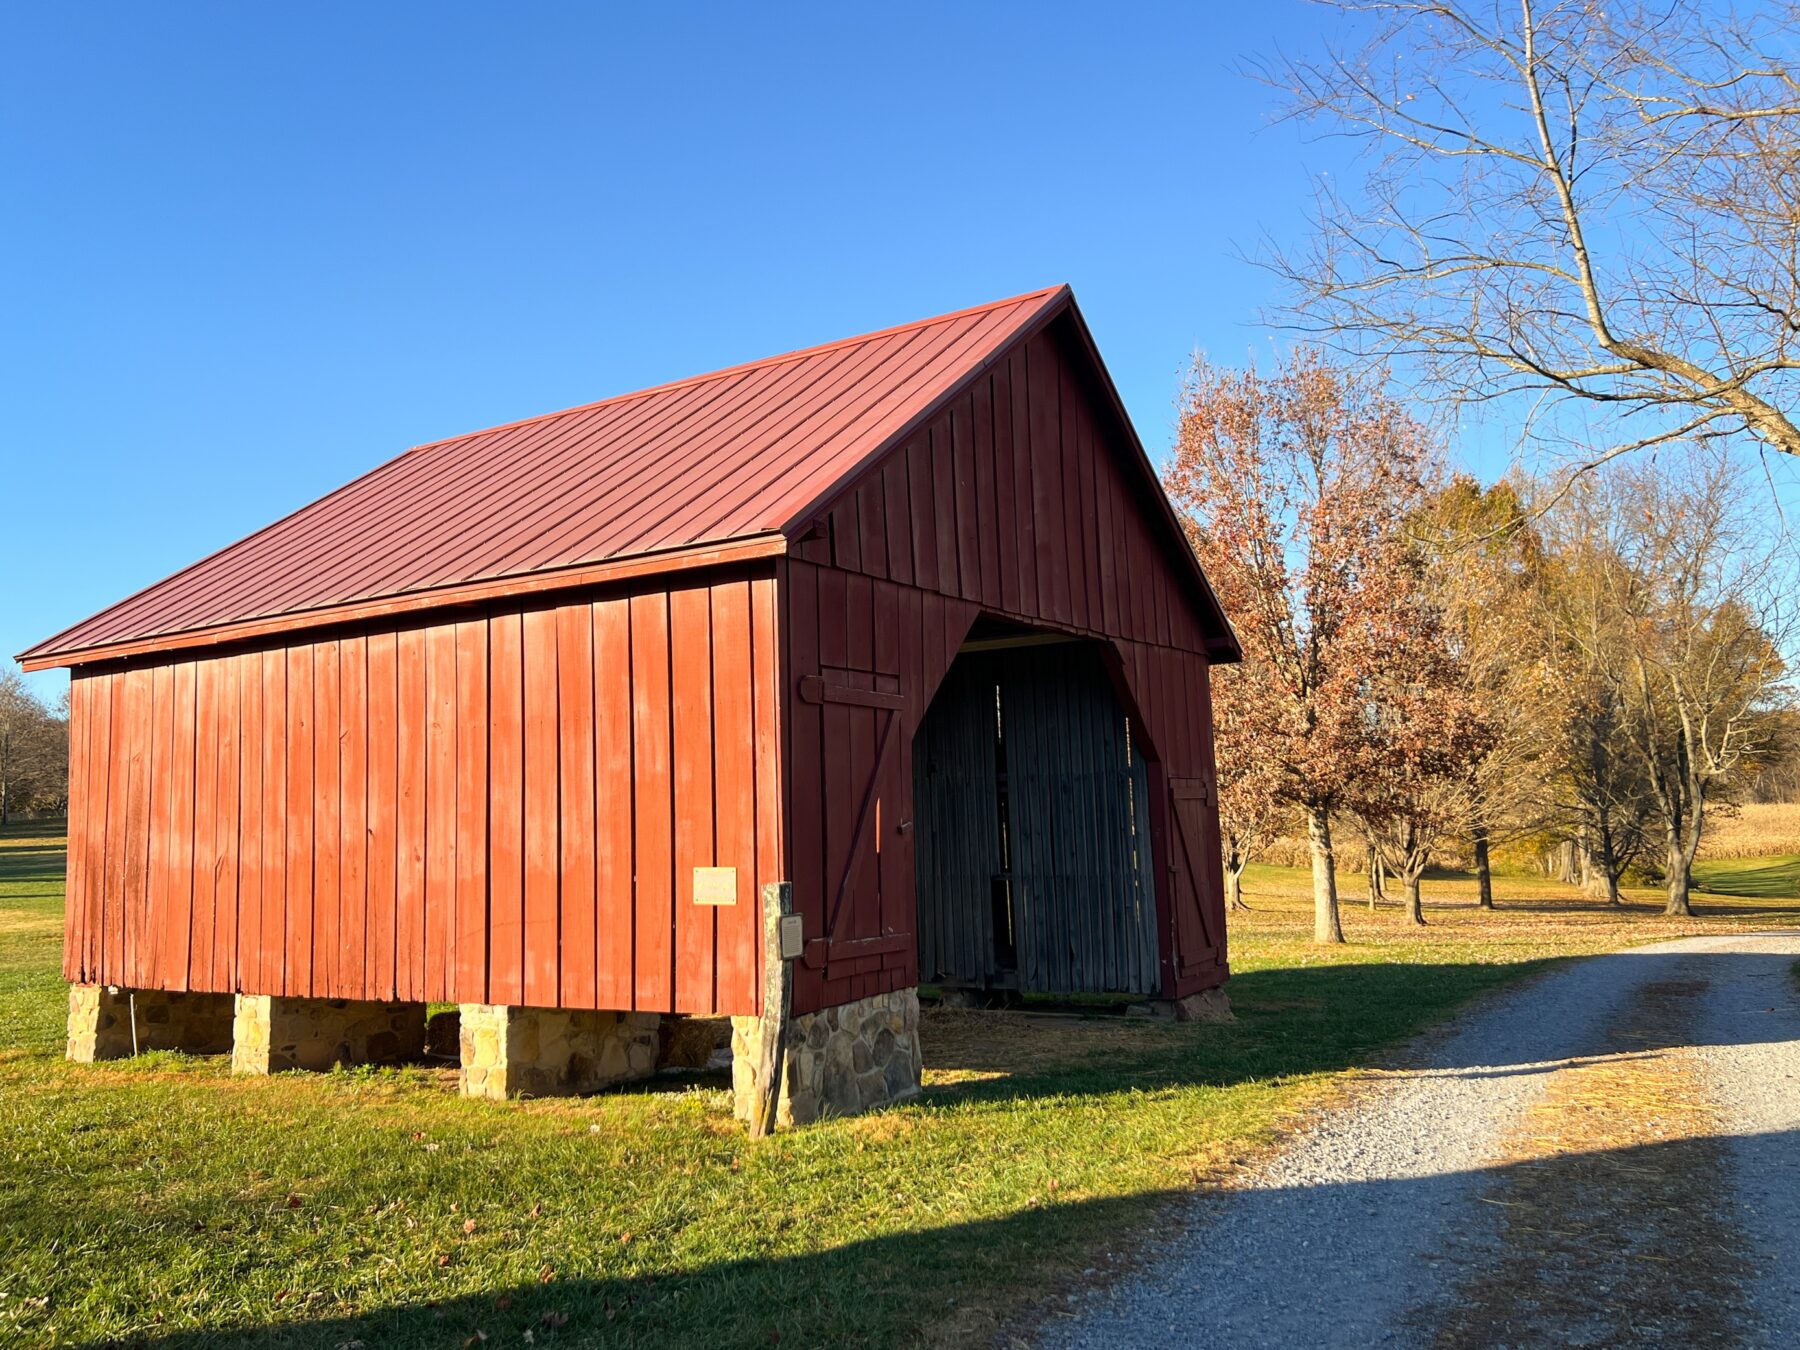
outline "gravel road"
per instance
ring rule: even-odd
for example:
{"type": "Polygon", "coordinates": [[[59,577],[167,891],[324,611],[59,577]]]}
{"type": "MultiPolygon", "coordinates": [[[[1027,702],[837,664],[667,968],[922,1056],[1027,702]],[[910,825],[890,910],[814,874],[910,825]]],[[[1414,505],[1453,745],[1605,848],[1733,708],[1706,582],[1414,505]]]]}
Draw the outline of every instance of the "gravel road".
{"type": "Polygon", "coordinates": [[[1119,1285],[1089,1293],[1035,1331],[1042,1347],[1462,1345],[1783,1345],[1800,1338],[1800,996],[1794,977],[1800,933],[1697,937],[1584,961],[1492,1000],[1412,1048],[1401,1071],[1377,1077],[1346,1106],[1323,1116],[1234,1190],[1197,1199],[1180,1232],[1119,1285]]]}

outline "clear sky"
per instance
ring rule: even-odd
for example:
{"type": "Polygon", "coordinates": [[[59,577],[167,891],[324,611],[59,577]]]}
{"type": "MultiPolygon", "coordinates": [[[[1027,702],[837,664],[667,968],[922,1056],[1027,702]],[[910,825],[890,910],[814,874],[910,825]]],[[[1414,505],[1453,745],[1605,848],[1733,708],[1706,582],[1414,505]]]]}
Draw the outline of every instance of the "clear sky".
{"type": "Polygon", "coordinates": [[[1179,371],[1194,347],[1237,361],[1271,342],[1257,322],[1274,282],[1241,256],[1302,231],[1310,181],[1344,153],[1273,122],[1275,95],[1242,72],[1249,59],[1315,43],[1330,13],[1290,0],[1249,5],[825,4],[10,6],[0,18],[0,490],[7,547],[0,601],[0,659],[301,505],[408,445],[1068,280],[1153,454],[1169,445],[1179,371]]]}

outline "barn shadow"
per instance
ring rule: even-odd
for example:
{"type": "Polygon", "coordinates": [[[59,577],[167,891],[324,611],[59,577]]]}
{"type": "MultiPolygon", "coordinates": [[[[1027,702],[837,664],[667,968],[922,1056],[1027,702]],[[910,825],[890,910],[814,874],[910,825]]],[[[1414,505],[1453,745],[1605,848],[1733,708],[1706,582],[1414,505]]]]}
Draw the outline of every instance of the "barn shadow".
{"type": "MultiPolygon", "coordinates": [[[[1509,979],[1509,968],[1488,964],[1369,963],[1269,969],[1234,975],[1227,987],[1239,1021],[1232,1025],[1178,1024],[1115,1017],[1038,1016],[1029,1013],[933,1012],[921,1024],[928,1102],[983,1102],[1192,1086],[1228,1087],[1238,1083],[1361,1069],[1406,1072],[1411,1061],[1384,1048],[1405,1041],[1441,1015],[1445,985],[1478,994],[1509,979]]],[[[1548,1073],[1567,1061],[1596,1055],[1645,1057],[1687,1047],[1722,1043],[1708,1027],[1685,1017],[1633,1028],[1629,1042],[1596,1044],[1582,1022],[1523,1020],[1503,1045],[1456,1037],[1453,1026],[1430,1041],[1434,1072],[1483,1077],[1548,1073]]],[[[1778,953],[1659,953],[1639,951],[1583,958],[1593,989],[1625,988],[1639,981],[1674,987],[1718,979],[1766,981],[1771,1009],[1791,1003],[1794,957],[1778,953]]],[[[1784,1040],[1779,1018],[1771,1017],[1764,1043],[1784,1040]]],[[[1562,963],[1546,960],[1537,965],[1546,973],[1562,963]]]]}
{"type": "MultiPolygon", "coordinates": [[[[1745,1282],[1771,1273],[1781,1254],[1743,1238],[1722,1181],[1731,1174],[1723,1140],[1703,1137],[1561,1154],[1531,1161],[1404,1179],[1231,1191],[1152,1191],[1127,1197],[1059,1202],[988,1220],[871,1238],[822,1252],[729,1261],[645,1277],[573,1278],[500,1285],[470,1294],[352,1316],[154,1333],[120,1343],[167,1350],[414,1345],[836,1345],[916,1339],[904,1329],[921,1321],[944,1340],[1031,1344],[1078,1311],[1100,1316],[1088,1333],[1107,1344],[1105,1285],[1143,1278],[1154,1292],[1159,1318],[1182,1319],[1181,1296],[1203,1276],[1214,1307],[1235,1302],[1271,1344],[1315,1330],[1319,1306],[1332,1306],[1339,1344],[1371,1343],[1393,1319],[1438,1332],[1460,1330],[1467,1344],[1510,1333],[1532,1343],[1531,1317],[1617,1331],[1623,1344],[1646,1319],[1709,1344],[1746,1323],[1745,1282]],[[1216,1224],[1232,1233],[1201,1266],[1139,1269],[1144,1252],[1134,1244],[1216,1224]],[[1063,1274],[994,1303],[965,1298],[1048,1256],[1063,1274]],[[1581,1207],[1554,1232],[1516,1215],[1520,1197],[1575,1196],[1581,1207]],[[1310,1231],[1323,1240],[1284,1244],[1280,1284],[1271,1298],[1256,1240],[1310,1231]],[[1698,1187],[1716,1192],[1702,1212],[1665,1203],[1698,1187]],[[1568,1278],[1574,1267],[1609,1279],[1568,1278]],[[1366,1231],[1373,1245],[1342,1246],[1366,1231]]],[[[1777,1166],[1800,1145],[1800,1132],[1781,1132],[1740,1140],[1739,1167],[1777,1166]]],[[[1234,1345],[1249,1328],[1200,1319],[1180,1322],[1191,1345],[1234,1345]]]]}

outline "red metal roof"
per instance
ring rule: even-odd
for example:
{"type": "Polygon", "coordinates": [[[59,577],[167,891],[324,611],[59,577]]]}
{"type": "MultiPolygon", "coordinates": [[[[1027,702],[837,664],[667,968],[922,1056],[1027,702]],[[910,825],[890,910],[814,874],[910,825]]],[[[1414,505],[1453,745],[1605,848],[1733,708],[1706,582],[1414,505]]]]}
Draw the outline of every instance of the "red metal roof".
{"type": "Polygon", "coordinates": [[[806,521],[844,482],[984,362],[1068,299],[1067,287],[1054,288],[413,448],[303,509],[29,649],[19,659],[40,664],[55,656],[266,619],[728,541],[778,535],[806,521]]]}

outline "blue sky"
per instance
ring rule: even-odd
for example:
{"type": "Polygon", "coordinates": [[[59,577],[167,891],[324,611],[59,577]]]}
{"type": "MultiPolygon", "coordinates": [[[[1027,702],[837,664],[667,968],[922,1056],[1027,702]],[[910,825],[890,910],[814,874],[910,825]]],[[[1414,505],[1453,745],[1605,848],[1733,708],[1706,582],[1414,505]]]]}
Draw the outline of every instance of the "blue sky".
{"type": "MultiPolygon", "coordinates": [[[[1063,281],[1072,283],[1147,445],[1168,446],[1179,370],[1196,346],[1233,361],[1269,348],[1257,319],[1274,283],[1241,255],[1303,231],[1311,180],[1343,154],[1273,122],[1275,96],[1241,72],[1246,60],[1315,43],[1329,13],[1289,0],[1250,5],[848,5],[12,6],[0,20],[0,398],[9,563],[0,611],[1,658],[260,526],[411,444],[1063,281]]],[[[34,677],[53,696],[61,674],[34,677]]]]}

